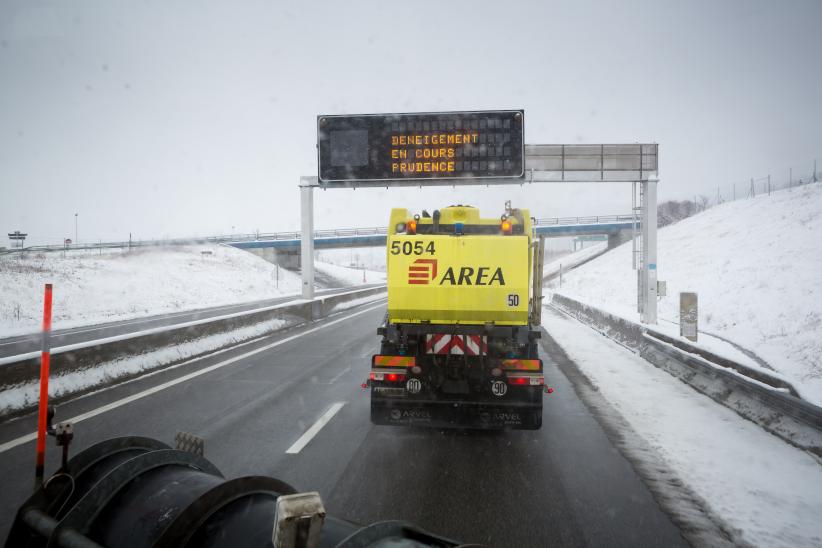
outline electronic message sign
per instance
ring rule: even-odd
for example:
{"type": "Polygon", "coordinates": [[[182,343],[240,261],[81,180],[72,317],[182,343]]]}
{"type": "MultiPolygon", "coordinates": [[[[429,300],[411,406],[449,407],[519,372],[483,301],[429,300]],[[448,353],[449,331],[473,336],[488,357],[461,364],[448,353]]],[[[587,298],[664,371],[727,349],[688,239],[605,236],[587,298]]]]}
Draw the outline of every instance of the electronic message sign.
{"type": "Polygon", "coordinates": [[[524,174],[524,150],[523,137],[524,111],[520,110],[500,111],[350,115],[318,116],[318,158],[320,182],[348,181],[383,181],[419,179],[521,178],[524,174]]]}

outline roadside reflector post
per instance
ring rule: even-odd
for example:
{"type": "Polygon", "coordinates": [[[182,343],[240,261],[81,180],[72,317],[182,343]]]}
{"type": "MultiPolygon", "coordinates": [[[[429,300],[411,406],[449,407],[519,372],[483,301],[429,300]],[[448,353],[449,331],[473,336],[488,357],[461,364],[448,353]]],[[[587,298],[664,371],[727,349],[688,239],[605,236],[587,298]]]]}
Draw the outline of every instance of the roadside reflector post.
{"type": "Polygon", "coordinates": [[[44,311],[42,329],[42,340],[39,404],[37,439],[36,450],[36,473],[35,490],[42,485],[44,475],[46,432],[48,422],[48,386],[50,362],[50,336],[52,317],[52,284],[46,284],[44,296],[44,311]]]}
{"type": "Polygon", "coordinates": [[[697,342],[698,338],[698,294],[693,292],[680,292],[680,336],[688,339],[693,342],[697,342]]]}

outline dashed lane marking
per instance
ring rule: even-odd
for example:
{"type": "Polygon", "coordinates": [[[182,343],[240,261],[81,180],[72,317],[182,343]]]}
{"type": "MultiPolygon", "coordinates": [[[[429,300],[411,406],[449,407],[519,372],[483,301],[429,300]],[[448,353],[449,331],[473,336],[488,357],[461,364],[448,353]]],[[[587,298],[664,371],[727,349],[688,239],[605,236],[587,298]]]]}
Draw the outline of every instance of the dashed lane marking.
{"type": "MultiPolygon", "coordinates": [[[[382,307],[383,303],[328,322],[300,333],[223,361],[153,387],[89,411],[66,420],[75,424],[138,400],[184,382],[245,359],[251,356],[261,353],[299,338],[319,331],[382,307]]],[[[36,439],[37,434],[34,432],[0,444],[0,454],[20,445],[36,439]]],[[[329,418],[340,409],[336,409],[328,418],[329,418]]],[[[338,404],[341,408],[344,404],[338,404]]],[[[309,439],[304,443],[308,443],[309,439]]]]}
{"type": "Polygon", "coordinates": [[[338,402],[334,404],[290,447],[286,451],[287,454],[298,454],[319,432],[333,417],[345,404],[347,402],[338,402]]]}

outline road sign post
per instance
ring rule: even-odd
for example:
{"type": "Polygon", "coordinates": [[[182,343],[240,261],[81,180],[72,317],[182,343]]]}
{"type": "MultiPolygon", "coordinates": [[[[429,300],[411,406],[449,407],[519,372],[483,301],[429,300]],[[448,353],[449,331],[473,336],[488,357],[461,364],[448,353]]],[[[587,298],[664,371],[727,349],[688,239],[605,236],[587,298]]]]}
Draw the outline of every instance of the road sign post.
{"type": "Polygon", "coordinates": [[[698,340],[698,294],[693,292],[680,292],[680,336],[684,337],[694,342],[698,340]]]}
{"type": "Polygon", "coordinates": [[[13,242],[19,242],[18,246],[20,249],[21,255],[23,250],[25,240],[27,236],[27,233],[21,233],[19,230],[12,233],[8,233],[8,238],[13,242]]]}

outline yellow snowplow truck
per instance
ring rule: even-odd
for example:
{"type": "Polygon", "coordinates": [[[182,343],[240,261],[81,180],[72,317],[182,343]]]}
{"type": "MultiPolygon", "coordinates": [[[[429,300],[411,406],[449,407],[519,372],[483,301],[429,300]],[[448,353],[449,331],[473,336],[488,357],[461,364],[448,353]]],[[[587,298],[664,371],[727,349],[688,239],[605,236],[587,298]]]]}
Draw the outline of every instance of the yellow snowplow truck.
{"type": "Polygon", "coordinates": [[[478,208],[458,205],[413,216],[405,209],[392,209],[387,238],[388,308],[385,322],[377,331],[382,337],[380,354],[372,356],[370,379],[372,422],[376,424],[493,429],[540,429],[542,421],[543,367],[538,354],[543,253],[541,240],[535,243],[529,211],[507,207],[499,218],[481,218],[478,208]]]}

